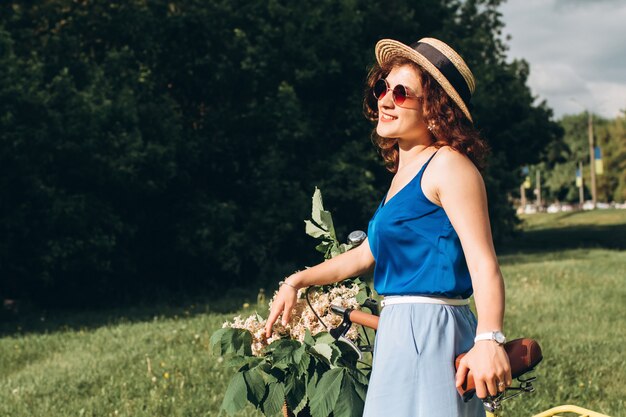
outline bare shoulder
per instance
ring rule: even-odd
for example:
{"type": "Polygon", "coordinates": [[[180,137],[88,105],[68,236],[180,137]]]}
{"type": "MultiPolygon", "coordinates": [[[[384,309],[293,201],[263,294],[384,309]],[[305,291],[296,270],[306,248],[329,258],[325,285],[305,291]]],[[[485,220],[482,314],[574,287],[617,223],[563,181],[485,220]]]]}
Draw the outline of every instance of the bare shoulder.
{"type": "Polygon", "coordinates": [[[470,159],[465,155],[448,146],[444,146],[438,150],[437,154],[433,158],[426,171],[422,180],[422,187],[427,198],[436,204],[441,206],[441,195],[447,191],[457,193],[464,188],[467,191],[483,187],[483,180],[479,171],[470,159]]]}
{"type": "Polygon", "coordinates": [[[469,158],[465,155],[449,146],[444,146],[438,150],[437,154],[433,159],[431,163],[433,165],[433,169],[439,172],[446,172],[448,177],[451,174],[476,175],[480,175],[479,171],[469,158]]]}

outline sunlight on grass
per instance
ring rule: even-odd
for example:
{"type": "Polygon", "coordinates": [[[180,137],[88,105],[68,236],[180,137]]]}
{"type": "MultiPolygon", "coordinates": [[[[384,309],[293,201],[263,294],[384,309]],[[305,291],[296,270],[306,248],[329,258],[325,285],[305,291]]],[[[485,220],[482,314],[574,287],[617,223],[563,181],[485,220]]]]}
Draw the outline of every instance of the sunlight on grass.
{"type": "MultiPolygon", "coordinates": [[[[225,366],[222,358],[210,354],[209,336],[236,313],[221,314],[207,304],[190,314],[153,315],[137,312],[119,311],[118,316],[126,319],[99,322],[97,317],[86,320],[85,315],[63,316],[63,321],[27,332],[21,331],[7,332],[0,340],[0,416],[58,416],[217,416],[232,370],[225,366]]],[[[530,416],[557,405],[571,403],[613,416],[624,415],[626,392],[626,364],[622,351],[626,334],[624,325],[626,294],[626,251],[606,249],[624,237],[612,232],[626,225],[626,211],[607,210],[570,214],[526,216],[526,226],[532,233],[518,238],[517,249],[508,251],[500,259],[507,289],[506,333],[510,337],[535,337],[543,346],[544,360],[537,370],[537,393],[510,401],[505,410],[505,417],[530,416]],[[590,236],[598,244],[590,248],[562,241],[569,231],[585,226],[584,236],[590,236]],[[543,248],[541,238],[550,236],[550,244],[543,248]]],[[[238,416],[262,416],[249,407],[238,416]]],[[[253,306],[239,312],[248,315],[255,310],[253,306]]],[[[245,300],[230,300],[231,305],[242,305],[245,300]]]]}

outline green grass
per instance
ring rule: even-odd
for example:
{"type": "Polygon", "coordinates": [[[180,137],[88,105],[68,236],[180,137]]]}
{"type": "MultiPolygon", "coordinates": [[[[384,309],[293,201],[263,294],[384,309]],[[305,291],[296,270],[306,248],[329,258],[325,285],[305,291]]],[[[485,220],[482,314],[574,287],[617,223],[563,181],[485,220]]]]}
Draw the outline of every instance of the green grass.
{"type": "MultiPolygon", "coordinates": [[[[0,416],[216,416],[232,371],[209,352],[209,336],[237,312],[246,314],[252,310],[239,308],[246,299],[230,298],[216,304],[207,302],[171,308],[159,307],[99,313],[87,313],[13,319],[0,325],[0,416]]],[[[574,404],[616,417],[626,415],[626,363],[624,359],[626,284],[626,250],[625,240],[626,211],[606,210],[591,212],[528,216],[524,218],[525,232],[507,244],[499,256],[507,287],[506,333],[510,337],[534,337],[542,344],[544,360],[537,370],[537,393],[506,402],[505,417],[530,416],[559,404],[574,404]]],[[[238,416],[261,416],[255,410],[248,408],[238,416]]]]}

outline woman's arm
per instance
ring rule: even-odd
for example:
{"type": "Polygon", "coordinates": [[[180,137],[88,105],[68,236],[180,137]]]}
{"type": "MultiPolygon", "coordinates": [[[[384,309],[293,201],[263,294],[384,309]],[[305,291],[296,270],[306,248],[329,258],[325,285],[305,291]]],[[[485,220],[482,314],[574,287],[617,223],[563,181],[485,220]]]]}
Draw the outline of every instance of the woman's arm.
{"type": "MultiPolygon", "coordinates": [[[[478,318],[477,333],[490,332],[502,329],[504,310],[504,283],[497,261],[492,239],[488,214],[486,193],[483,180],[477,169],[468,158],[449,148],[442,148],[439,154],[431,163],[433,169],[425,177],[425,192],[435,191],[433,200],[443,207],[460,239],[472,281],[478,318]]],[[[477,395],[482,398],[502,391],[504,387],[498,387],[498,382],[502,382],[507,386],[511,384],[510,365],[504,348],[492,340],[478,341],[461,362],[457,375],[457,385],[461,384],[470,368],[476,382],[477,395]]]]}
{"type": "Polygon", "coordinates": [[[359,246],[353,249],[310,268],[295,273],[285,279],[286,284],[281,285],[273,303],[271,311],[266,322],[266,337],[271,337],[272,326],[282,314],[282,323],[286,324],[290,319],[292,309],[296,304],[297,289],[315,285],[324,285],[340,281],[344,279],[360,275],[370,270],[374,264],[374,259],[369,246],[367,237],[359,246]]]}

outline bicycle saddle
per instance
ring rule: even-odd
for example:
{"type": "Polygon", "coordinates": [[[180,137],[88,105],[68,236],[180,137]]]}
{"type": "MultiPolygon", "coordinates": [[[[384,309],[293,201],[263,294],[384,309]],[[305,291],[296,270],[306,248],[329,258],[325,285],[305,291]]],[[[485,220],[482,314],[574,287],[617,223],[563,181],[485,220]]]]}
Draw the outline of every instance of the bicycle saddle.
{"type": "MultiPolygon", "coordinates": [[[[504,347],[508,355],[511,367],[512,378],[516,379],[532,370],[540,363],[543,358],[540,346],[537,341],[527,338],[522,338],[513,340],[505,344],[504,347]]],[[[475,394],[475,383],[470,369],[464,384],[457,390],[466,402],[475,394]]],[[[460,361],[465,355],[465,353],[458,355],[455,361],[455,368],[458,369],[460,361]]]]}

